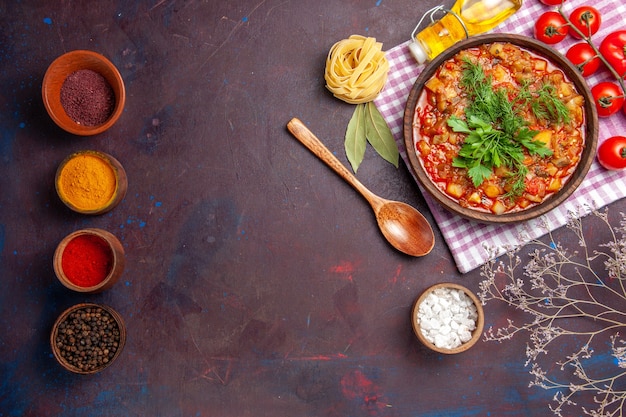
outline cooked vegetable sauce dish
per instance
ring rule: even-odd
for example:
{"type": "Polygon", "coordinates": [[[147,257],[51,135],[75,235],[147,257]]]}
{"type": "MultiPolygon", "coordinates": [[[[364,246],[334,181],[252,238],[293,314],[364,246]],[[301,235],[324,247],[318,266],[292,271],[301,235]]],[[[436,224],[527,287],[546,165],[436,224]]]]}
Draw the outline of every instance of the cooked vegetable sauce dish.
{"type": "Polygon", "coordinates": [[[545,58],[514,44],[503,42],[492,42],[462,50],[442,64],[425,84],[416,106],[413,121],[413,143],[421,164],[433,183],[450,198],[462,207],[498,215],[522,211],[539,204],[560,190],[571,176],[580,161],[585,142],[585,123],[584,98],[562,71],[545,58]]]}

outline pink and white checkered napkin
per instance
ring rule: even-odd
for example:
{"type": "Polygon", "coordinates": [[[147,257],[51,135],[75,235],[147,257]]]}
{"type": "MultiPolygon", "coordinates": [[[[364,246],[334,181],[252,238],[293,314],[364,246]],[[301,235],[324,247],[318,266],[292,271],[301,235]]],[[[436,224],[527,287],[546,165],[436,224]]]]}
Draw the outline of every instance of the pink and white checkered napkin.
{"type": "MultiPolygon", "coordinates": [[[[520,246],[547,233],[546,228],[554,230],[564,225],[572,213],[582,217],[592,210],[605,206],[626,196],[626,178],[623,172],[605,170],[595,161],[584,181],[572,196],[557,208],[535,220],[513,225],[489,225],[470,221],[448,212],[426,194],[424,196],[461,273],[470,271],[482,265],[493,257],[501,255],[511,248],[520,246]]],[[[423,68],[416,63],[410,54],[407,41],[387,51],[386,55],[391,67],[385,88],[375,100],[375,104],[387,122],[399,146],[402,159],[410,167],[403,139],[403,119],[405,104],[412,86],[423,68]]],[[[551,8],[538,2],[527,0],[520,10],[493,31],[501,33],[512,33],[533,37],[533,24],[541,14],[551,8]]],[[[593,38],[599,42],[612,31],[623,29],[623,17],[626,13],[626,3],[609,0],[600,0],[592,5],[601,12],[603,19],[601,29],[593,38]]],[[[599,143],[613,135],[626,135],[626,118],[621,112],[613,117],[600,119],[599,134],[599,143]]],[[[590,86],[602,81],[612,80],[608,71],[600,71],[587,79],[590,86]]],[[[569,37],[553,47],[563,53],[577,40],[569,37]]],[[[565,12],[569,12],[589,1],[574,0],[566,2],[565,12]]]]}

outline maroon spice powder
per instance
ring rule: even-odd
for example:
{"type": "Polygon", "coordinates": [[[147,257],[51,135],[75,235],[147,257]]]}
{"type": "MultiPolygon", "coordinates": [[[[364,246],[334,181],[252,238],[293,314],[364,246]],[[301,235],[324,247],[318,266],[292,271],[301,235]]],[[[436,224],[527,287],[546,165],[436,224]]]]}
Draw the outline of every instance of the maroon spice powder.
{"type": "Polygon", "coordinates": [[[61,104],[69,117],[78,124],[88,126],[97,126],[103,124],[111,115],[113,111],[115,103],[115,98],[113,89],[104,77],[98,72],[88,69],[82,69],[74,72],[67,77],[61,88],[60,96],[61,104]]]}

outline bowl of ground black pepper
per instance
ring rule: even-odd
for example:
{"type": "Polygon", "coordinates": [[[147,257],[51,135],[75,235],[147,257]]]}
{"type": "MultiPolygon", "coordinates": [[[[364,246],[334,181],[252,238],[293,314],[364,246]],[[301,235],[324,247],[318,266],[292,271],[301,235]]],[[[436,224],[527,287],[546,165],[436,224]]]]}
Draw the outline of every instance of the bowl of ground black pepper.
{"type": "Polygon", "coordinates": [[[72,372],[80,374],[93,374],[101,371],[112,364],[119,356],[125,344],[126,338],[126,330],[124,322],[119,313],[109,306],[90,303],[82,303],[70,307],[61,314],[53,325],[50,338],[51,348],[54,356],[61,366],[72,372]]]}
{"type": "Polygon", "coordinates": [[[106,213],[118,205],[126,195],[128,184],[126,172],[120,162],[112,156],[103,152],[91,150],[83,150],[69,155],[62,161],[57,170],[55,180],[55,186],[59,197],[64,204],[74,211],[82,214],[95,215],[106,213]]]}
{"type": "Polygon", "coordinates": [[[52,119],[58,126],[70,133],[82,136],[87,136],[99,134],[110,128],[120,117],[124,108],[126,96],[124,83],[121,74],[112,62],[102,55],[92,51],[84,50],[75,50],[60,56],[52,62],[45,73],[42,85],[42,96],[45,108],[52,119]]]}
{"type": "Polygon", "coordinates": [[[83,293],[97,293],[109,289],[116,283],[123,272],[125,265],[125,254],[121,242],[111,233],[105,230],[96,228],[88,228],[73,232],[63,238],[56,248],[53,259],[53,268],[58,279],[66,288],[83,293]]]}

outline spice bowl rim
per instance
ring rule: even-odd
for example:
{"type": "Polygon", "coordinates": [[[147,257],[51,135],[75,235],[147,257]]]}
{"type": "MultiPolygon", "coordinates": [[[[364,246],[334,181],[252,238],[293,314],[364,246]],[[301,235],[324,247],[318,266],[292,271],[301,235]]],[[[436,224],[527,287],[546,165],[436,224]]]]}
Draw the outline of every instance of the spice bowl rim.
{"type": "Polygon", "coordinates": [[[107,130],[115,124],[123,113],[126,99],[126,93],[123,79],[117,67],[107,58],[103,55],[94,51],[83,49],[79,49],[65,53],[54,59],[45,72],[42,84],[42,97],[44,105],[48,114],[59,127],[70,133],[81,136],[89,136],[98,134],[107,130]],[[66,78],[74,72],[82,69],[88,69],[96,71],[104,77],[112,88],[115,96],[115,106],[107,121],[99,125],[93,126],[80,125],[69,117],[61,103],[60,94],[61,88],[66,78]]]}
{"type": "Polygon", "coordinates": [[[98,373],[111,365],[120,355],[126,343],[127,332],[125,323],[121,315],[114,309],[106,304],[85,302],[73,305],[64,310],[57,318],[54,323],[50,335],[50,344],[53,355],[59,364],[65,369],[74,373],[86,375],[98,373]],[[101,308],[107,311],[114,319],[118,327],[120,334],[120,338],[118,343],[118,347],[113,357],[106,363],[96,369],[85,371],[77,368],[68,363],[61,355],[55,341],[59,326],[73,311],[89,307],[94,308],[101,308]]]}
{"type": "Polygon", "coordinates": [[[53,268],[56,276],[62,285],[71,290],[82,293],[98,293],[111,288],[119,279],[122,274],[125,267],[125,253],[122,244],[116,236],[106,230],[97,228],[86,228],[77,230],[65,236],[58,244],[53,257],[53,268]],[[90,235],[97,236],[107,243],[112,255],[112,264],[108,275],[100,282],[93,286],[85,287],[74,284],[64,273],[62,265],[62,260],[65,248],[75,238],[82,235],[90,235]]]}
{"type": "Polygon", "coordinates": [[[107,153],[100,151],[87,149],[74,152],[68,155],[58,166],[55,176],[55,189],[60,200],[69,208],[77,213],[89,215],[97,215],[106,213],[116,207],[123,199],[126,195],[128,186],[128,180],[126,172],[119,160],[107,153]],[[92,210],[82,209],[63,196],[59,183],[63,171],[65,167],[72,159],[82,155],[92,155],[102,160],[112,168],[115,176],[116,183],[113,195],[109,201],[102,206],[92,210]]]}
{"type": "Polygon", "coordinates": [[[482,304],[476,295],[466,287],[457,283],[447,282],[442,282],[433,285],[425,289],[415,301],[411,310],[411,322],[414,333],[420,342],[426,347],[436,352],[446,354],[458,354],[466,351],[476,344],[481,337],[484,326],[484,312],[482,304]],[[472,338],[468,341],[453,349],[447,349],[438,347],[433,343],[426,339],[422,333],[418,320],[418,310],[420,305],[431,292],[440,288],[448,288],[461,290],[471,299],[475,306],[477,311],[476,327],[472,332],[472,338]]]}

